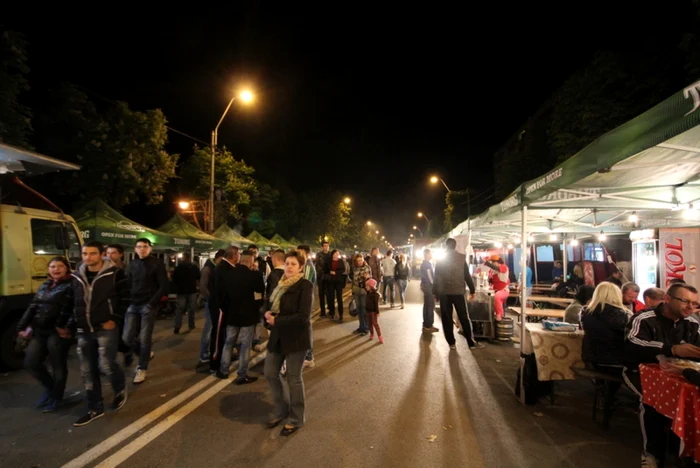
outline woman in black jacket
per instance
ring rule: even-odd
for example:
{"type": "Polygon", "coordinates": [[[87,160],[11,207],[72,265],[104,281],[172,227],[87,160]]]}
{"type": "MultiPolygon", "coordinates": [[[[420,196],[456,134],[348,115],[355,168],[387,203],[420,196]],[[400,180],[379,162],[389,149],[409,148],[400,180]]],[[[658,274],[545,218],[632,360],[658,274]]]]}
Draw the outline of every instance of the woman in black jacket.
{"type": "Polygon", "coordinates": [[[265,319],[270,328],[270,334],[265,362],[264,374],[269,383],[274,402],[274,409],[267,427],[274,428],[288,417],[287,423],[281,431],[281,436],[289,436],[302,427],[305,421],[305,399],[302,375],[304,360],[307,350],[311,348],[310,320],[313,297],[313,284],[308,280],[303,278],[303,269],[306,262],[305,253],[292,250],[285,255],[285,270],[284,275],[270,297],[270,309],[265,314],[265,319]],[[289,390],[289,403],[285,400],[280,371],[286,359],[287,379],[289,390]]]}
{"type": "Polygon", "coordinates": [[[68,260],[63,257],[54,257],[48,264],[49,278],[40,287],[32,301],[18,323],[17,328],[18,335],[23,338],[32,338],[26,350],[25,367],[42,385],[45,390],[37,405],[45,412],[54,411],[63,397],[67,380],[67,355],[70,345],[73,305],[73,292],[70,279],[71,270],[68,260]],[[47,369],[44,362],[48,356],[52,370],[52,375],[47,369]]]}

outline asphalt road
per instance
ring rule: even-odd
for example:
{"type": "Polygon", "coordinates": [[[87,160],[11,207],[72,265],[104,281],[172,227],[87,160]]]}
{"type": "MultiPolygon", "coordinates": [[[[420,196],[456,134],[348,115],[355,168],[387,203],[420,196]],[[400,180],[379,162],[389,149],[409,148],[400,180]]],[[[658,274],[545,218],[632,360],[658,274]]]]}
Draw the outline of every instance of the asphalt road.
{"type": "MultiPolygon", "coordinates": [[[[385,345],[351,333],[358,324],[347,316],[343,325],[319,318],[314,325],[316,366],[304,373],[308,417],[305,427],[289,438],[279,437],[279,429],[268,430],[264,425],[271,406],[265,380],[241,387],[195,372],[201,327],[190,333],[173,335],[171,321],[157,321],[155,336],[156,356],[149,368],[147,381],[139,386],[129,385],[129,399],[124,408],[80,429],[71,425],[85,410],[75,351],[71,350],[68,395],[72,401],[54,414],[42,414],[31,406],[41,393],[38,385],[23,370],[0,376],[0,450],[3,467],[126,466],[135,468],[256,466],[261,467],[432,467],[455,466],[482,467],[638,467],[641,438],[631,399],[627,398],[607,433],[590,421],[591,387],[584,381],[558,383],[556,405],[546,401],[531,407],[522,406],[512,393],[520,350],[513,344],[489,343],[485,349],[472,351],[458,334],[457,351],[450,351],[441,333],[421,334],[422,300],[416,280],[409,284],[407,308],[383,311],[379,317],[386,341],[385,345]]],[[[261,375],[263,365],[257,365],[250,374],[261,375]]],[[[105,386],[106,401],[111,401],[111,388],[105,386]]]]}

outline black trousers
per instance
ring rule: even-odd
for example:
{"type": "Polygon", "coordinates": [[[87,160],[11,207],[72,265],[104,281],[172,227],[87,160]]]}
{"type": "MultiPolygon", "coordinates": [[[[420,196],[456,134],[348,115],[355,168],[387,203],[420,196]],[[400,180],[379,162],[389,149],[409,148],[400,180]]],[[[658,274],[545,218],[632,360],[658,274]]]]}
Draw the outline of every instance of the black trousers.
{"type": "Polygon", "coordinates": [[[640,423],[643,441],[643,451],[652,455],[661,463],[665,458],[667,443],[667,433],[671,437],[677,439],[669,442],[678,446],[677,436],[670,430],[671,424],[671,420],[658,412],[651,406],[647,405],[642,402],[642,389],[640,375],[639,371],[625,368],[623,375],[623,379],[631,390],[639,396],[640,400],[640,423]]]}
{"type": "Polygon", "coordinates": [[[453,305],[457,313],[464,334],[470,347],[475,344],[472,325],[468,312],[466,302],[464,295],[440,295],[441,320],[445,337],[449,345],[455,345],[454,326],[452,317],[453,305]]]}
{"type": "Polygon", "coordinates": [[[226,338],[226,327],[228,321],[226,315],[220,310],[209,310],[212,325],[209,345],[210,355],[210,371],[218,371],[220,368],[221,358],[226,338]]]}
{"type": "Polygon", "coordinates": [[[321,277],[318,281],[318,290],[320,307],[321,315],[326,315],[326,306],[328,291],[331,287],[330,281],[329,279],[325,279],[321,277]]]}

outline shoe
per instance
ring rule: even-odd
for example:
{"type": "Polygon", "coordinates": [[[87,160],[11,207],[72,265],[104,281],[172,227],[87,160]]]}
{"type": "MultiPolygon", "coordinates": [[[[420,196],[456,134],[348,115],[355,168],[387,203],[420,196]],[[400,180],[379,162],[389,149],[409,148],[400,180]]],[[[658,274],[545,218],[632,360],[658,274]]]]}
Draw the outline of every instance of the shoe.
{"type": "Polygon", "coordinates": [[[139,384],[145,381],[147,372],[145,370],[138,368],[136,371],[133,381],[134,384],[139,384]]]}
{"type": "Polygon", "coordinates": [[[150,352],[149,361],[153,360],[155,356],[155,352],[153,351],[150,352]]]}
{"type": "Polygon", "coordinates": [[[404,304],[402,303],[400,307],[402,309],[404,309],[404,304]]]}
{"type": "Polygon", "coordinates": [[[242,385],[252,383],[257,381],[259,377],[254,377],[245,375],[247,376],[245,376],[241,378],[238,378],[233,382],[237,385],[242,385]]]}
{"type": "Polygon", "coordinates": [[[188,331],[190,331],[190,332],[194,330],[197,327],[194,325],[190,325],[192,326],[188,326],[188,331]]]}
{"type": "Polygon", "coordinates": [[[482,349],[486,347],[485,344],[484,344],[480,342],[476,342],[472,345],[470,345],[470,349],[482,349]]]}
{"type": "Polygon", "coordinates": [[[656,459],[653,455],[649,454],[642,454],[641,461],[641,467],[644,468],[657,468],[658,464],[656,459]]]}
{"type": "Polygon", "coordinates": [[[89,411],[88,413],[81,417],[73,423],[73,427],[79,427],[84,426],[97,419],[104,415],[104,411],[97,412],[95,411],[89,411]]]}
{"type": "Polygon", "coordinates": [[[112,405],[112,409],[113,411],[117,411],[123,407],[127,400],[127,393],[126,389],[115,395],[112,405]]]}
{"type": "Polygon", "coordinates": [[[384,344],[384,341],[383,336],[380,336],[379,335],[378,340],[380,344],[384,344]]]}
{"type": "Polygon", "coordinates": [[[59,401],[55,399],[51,398],[49,402],[45,405],[42,411],[43,413],[47,413],[52,412],[56,410],[59,404],[59,401]]]}
{"type": "Polygon", "coordinates": [[[280,419],[275,419],[269,420],[266,424],[267,428],[272,429],[278,426],[284,419],[285,418],[278,418],[280,419]]]}
{"type": "Polygon", "coordinates": [[[366,331],[363,331],[359,333],[361,336],[365,336],[370,332],[366,331]]]}
{"type": "Polygon", "coordinates": [[[45,391],[40,398],[35,404],[36,408],[41,408],[48,404],[52,399],[51,397],[51,393],[49,391],[45,391]]]}
{"type": "Polygon", "coordinates": [[[373,340],[374,339],[374,335],[372,334],[370,334],[369,339],[369,340],[373,340]]]}
{"type": "Polygon", "coordinates": [[[300,429],[299,427],[289,426],[284,426],[280,433],[280,436],[284,436],[285,437],[289,436],[293,434],[300,429]]]}
{"type": "Polygon", "coordinates": [[[179,334],[180,332],[180,328],[176,327],[174,329],[174,334],[179,334]]]}
{"type": "Polygon", "coordinates": [[[197,362],[196,367],[197,368],[208,366],[209,362],[210,364],[210,359],[203,359],[199,358],[201,359],[197,362]]]}
{"type": "Polygon", "coordinates": [[[359,328],[355,330],[351,333],[355,334],[358,334],[362,332],[359,328]]]}
{"type": "Polygon", "coordinates": [[[316,366],[315,362],[316,361],[312,359],[310,360],[305,360],[303,366],[305,368],[313,368],[316,366]]]}
{"type": "Polygon", "coordinates": [[[230,378],[228,373],[224,373],[219,370],[217,370],[215,374],[216,377],[223,380],[230,378]]]}
{"type": "Polygon", "coordinates": [[[391,308],[395,307],[395,305],[396,304],[392,303],[390,305],[391,308]]]}

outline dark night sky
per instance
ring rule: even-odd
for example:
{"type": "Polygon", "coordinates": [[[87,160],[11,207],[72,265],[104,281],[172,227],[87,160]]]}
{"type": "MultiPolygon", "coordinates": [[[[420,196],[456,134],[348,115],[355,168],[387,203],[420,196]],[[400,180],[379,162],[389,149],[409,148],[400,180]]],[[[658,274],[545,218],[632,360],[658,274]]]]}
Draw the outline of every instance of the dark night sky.
{"type": "MultiPolygon", "coordinates": [[[[382,12],[353,4],[353,10],[265,8],[253,1],[245,6],[197,9],[159,8],[152,12],[114,11],[86,18],[60,10],[50,13],[53,21],[30,25],[5,22],[28,34],[32,85],[38,91],[66,79],[110,99],[127,101],[136,110],[160,107],[174,128],[208,142],[211,132],[235,87],[248,84],[260,93],[255,108],[234,107],[220,129],[219,142],[257,169],[259,178],[273,184],[290,170],[303,169],[309,176],[299,189],[309,185],[335,187],[351,195],[359,212],[384,226],[394,244],[404,241],[419,209],[436,216],[444,205],[444,191],[426,184],[428,174],[440,173],[453,190],[472,187],[477,193],[493,187],[492,155],[542,102],[552,92],[605,41],[612,40],[608,32],[621,16],[607,10],[603,20],[597,8],[575,14],[528,5],[513,9],[500,5],[452,11],[423,3],[421,9],[382,12]]],[[[188,154],[193,141],[171,133],[169,151],[188,154]]],[[[155,218],[167,218],[164,208],[155,218]]]]}

